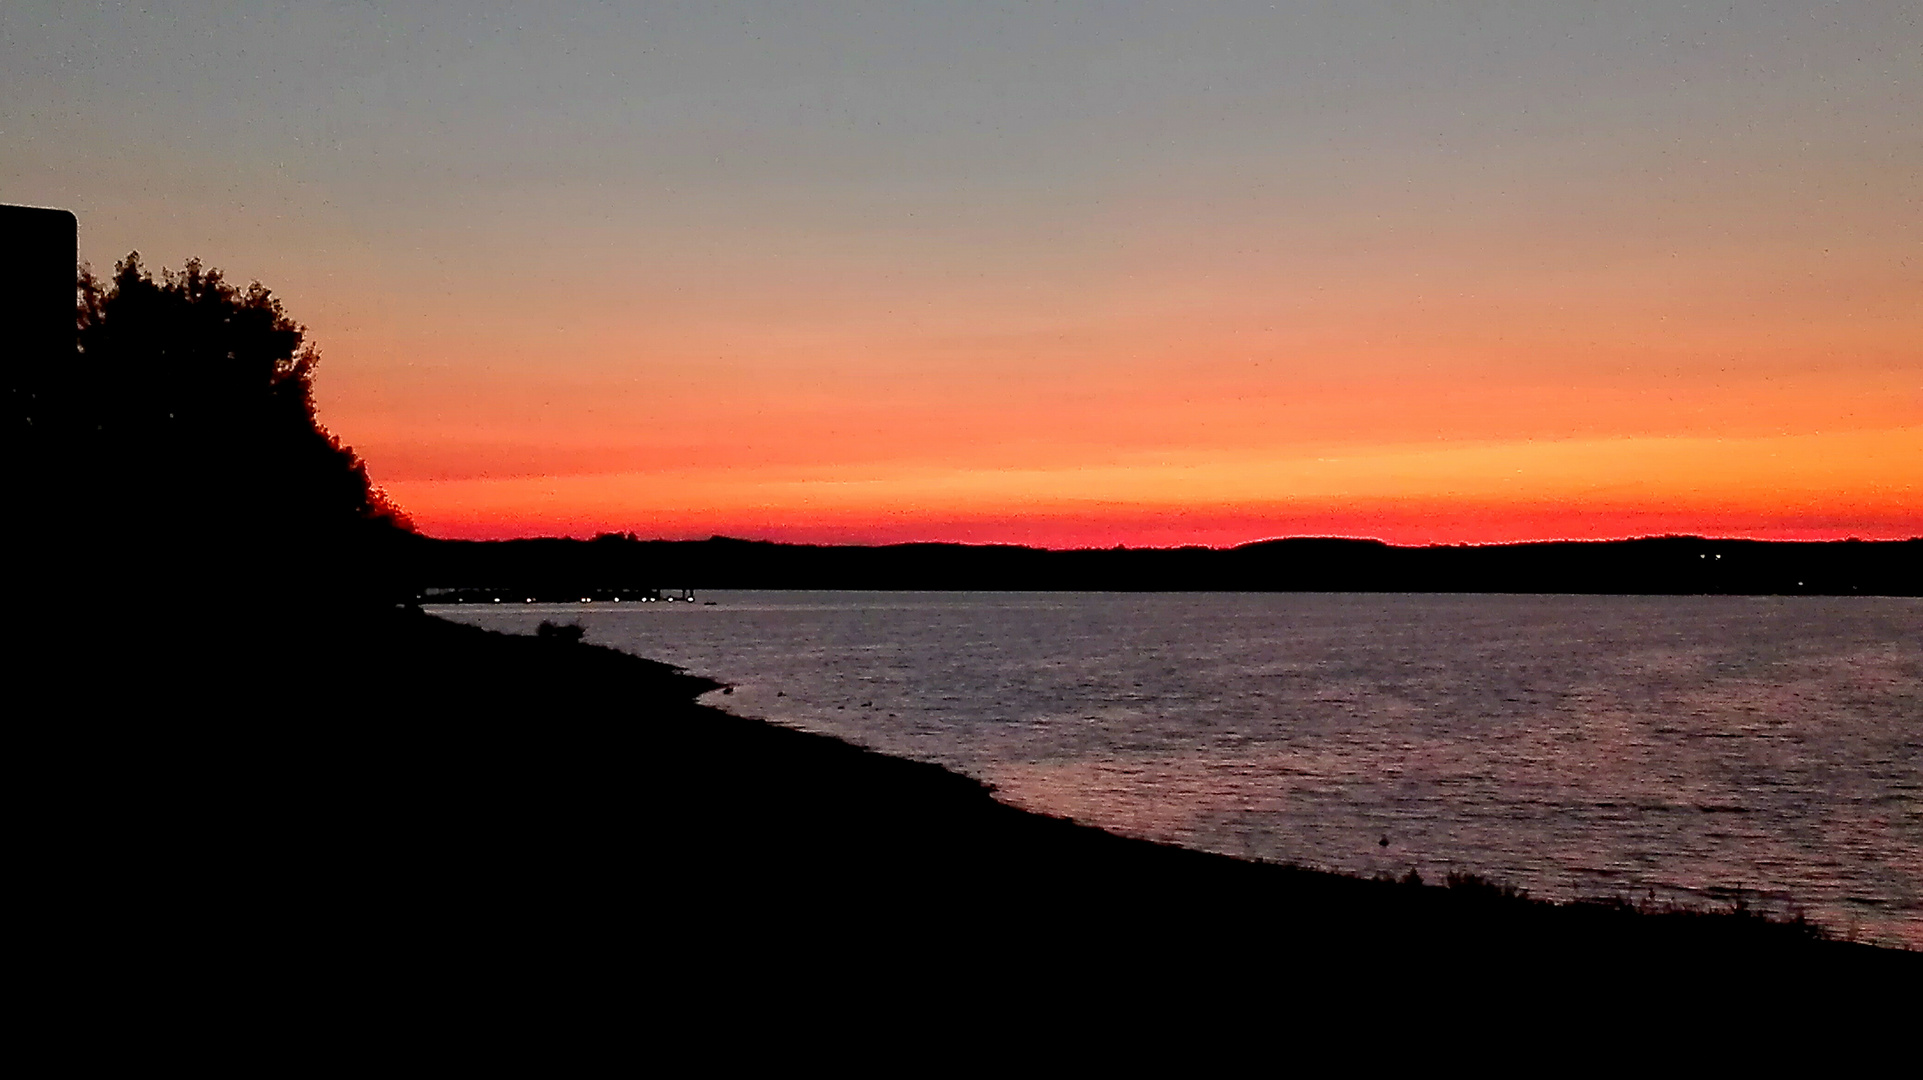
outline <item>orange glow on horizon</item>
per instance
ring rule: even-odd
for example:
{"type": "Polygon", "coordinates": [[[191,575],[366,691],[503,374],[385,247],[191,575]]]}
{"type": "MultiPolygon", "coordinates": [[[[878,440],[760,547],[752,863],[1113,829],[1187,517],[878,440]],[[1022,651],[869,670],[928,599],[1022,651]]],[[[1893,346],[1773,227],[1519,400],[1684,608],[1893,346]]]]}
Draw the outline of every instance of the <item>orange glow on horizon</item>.
{"type": "Polygon", "coordinates": [[[1229,239],[1151,237],[1143,251],[1032,296],[1016,277],[944,290],[879,282],[830,258],[810,277],[771,279],[769,266],[741,263],[738,306],[623,304],[603,286],[509,297],[487,282],[416,309],[316,330],[328,353],[318,390],[327,421],[366,457],[373,475],[430,535],[488,537],[626,532],[663,537],[741,536],[818,541],[956,540],[1066,546],[1233,544],[1277,535],[1358,534],[1402,543],[1489,542],[1678,533],[1807,539],[1923,535],[1922,310],[1889,277],[1865,286],[1862,269],[1894,254],[1871,243],[1850,269],[1836,261],[1753,266],[1714,246],[1658,263],[1622,262],[1595,228],[1560,239],[1559,255],[1588,244],[1595,263],[1516,262],[1530,239],[1465,238],[1367,267],[1281,263],[1230,275],[1162,266],[1186,248],[1228,248],[1229,239]]]}
{"type": "Polygon", "coordinates": [[[963,334],[852,326],[684,326],[625,336],[611,327],[573,339],[565,368],[543,362],[547,336],[526,331],[387,341],[366,331],[341,335],[328,358],[407,357],[372,381],[320,385],[325,416],[366,456],[372,473],[430,535],[477,537],[633,532],[650,536],[734,535],[819,541],[968,540],[1063,546],[1230,544],[1281,534],[1358,534],[1406,543],[1617,537],[1670,532],[1802,539],[1923,535],[1923,395],[1913,374],[1912,313],[1819,327],[1756,326],[1680,309],[1622,325],[1522,333],[1516,325],[1445,332],[1419,311],[1368,328],[1348,314],[1301,312],[1292,324],[1262,317],[1243,296],[1196,311],[1037,331],[963,334]]]}
{"type": "Polygon", "coordinates": [[[899,542],[919,540],[1014,543],[1051,547],[1229,545],[1282,535],[1351,535],[1408,544],[1611,538],[1676,533],[1779,539],[1902,538],[1923,534],[1914,461],[1923,460],[1923,427],[1887,431],[1748,439],[1670,438],[1391,448],[1314,458],[1117,464],[1099,468],[954,470],[899,469],[856,476],[836,467],[807,472],[721,470],[399,482],[389,487],[431,535],[470,538],[634,532],[645,537],[692,538],[720,535],[813,542],[899,542]]]}

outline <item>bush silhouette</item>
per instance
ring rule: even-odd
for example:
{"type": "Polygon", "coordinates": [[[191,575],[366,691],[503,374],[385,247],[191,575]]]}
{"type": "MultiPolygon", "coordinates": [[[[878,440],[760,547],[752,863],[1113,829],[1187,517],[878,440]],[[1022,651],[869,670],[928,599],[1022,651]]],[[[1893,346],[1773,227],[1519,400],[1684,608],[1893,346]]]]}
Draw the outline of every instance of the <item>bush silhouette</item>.
{"type": "Polygon", "coordinates": [[[544,619],[538,626],[536,633],[537,638],[563,644],[572,644],[581,642],[585,634],[585,628],[577,624],[558,624],[544,619]]]}

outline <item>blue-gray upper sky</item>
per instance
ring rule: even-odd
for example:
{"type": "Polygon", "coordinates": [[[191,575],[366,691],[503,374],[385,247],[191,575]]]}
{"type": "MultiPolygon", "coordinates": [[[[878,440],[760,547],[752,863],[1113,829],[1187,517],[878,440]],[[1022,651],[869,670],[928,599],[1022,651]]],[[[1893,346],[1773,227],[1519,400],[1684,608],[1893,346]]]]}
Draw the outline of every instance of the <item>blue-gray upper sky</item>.
{"type": "MultiPolygon", "coordinates": [[[[143,195],[240,214],[334,205],[346,224],[431,232],[526,199],[517,210],[636,223],[751,218],[809,228],[874,228],[919,211],[965,226],[1025,229],[1081,214],[1088,201],[1152,191],[1235,198],[1266,182],[1318,202],[1355,187],[1428,211],[1489,212],[1490,183],[1525,201],[1612,199],[1610,185],[1727,186],[1732,170],[1769,168],[1817,184],[1840,155],[1916,163],[1923,102],[1923,7],[1913,3],[1558,3],[546,4],[8,4],[0,20],[0,107],[8,198],[75,203],[110,213],[143,195]]],[[[233,225],[182,222],[183,241],[233,225]]]]}

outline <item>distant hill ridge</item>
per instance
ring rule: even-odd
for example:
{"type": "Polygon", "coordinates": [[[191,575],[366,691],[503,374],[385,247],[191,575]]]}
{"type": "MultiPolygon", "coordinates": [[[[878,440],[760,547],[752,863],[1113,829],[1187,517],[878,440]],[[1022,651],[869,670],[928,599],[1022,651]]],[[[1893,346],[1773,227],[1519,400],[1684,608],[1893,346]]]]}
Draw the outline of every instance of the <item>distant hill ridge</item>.
{"type": "Polygon", "coordinates": [[[1010,545],[919,543],[880,546],[792,544],[718,537],[703,541],[646,540],[612,533],[590,540],[544,538],[500,541],[460,541],[413,537],[406,544],[407,573],[422,588],[502,589],[541,599],[570,600],[624,588],[1167,591],[1335,591],[1782,595],[1923,595],[1923,538],[1893,541],[1766,541],[1675,536],[1606,541],[1564,541],[1476,546],[1401,547],[1374,540],[1314,537],[1267,540],[1225,549],[1198,547],[1051,550],[1010,545]]]}

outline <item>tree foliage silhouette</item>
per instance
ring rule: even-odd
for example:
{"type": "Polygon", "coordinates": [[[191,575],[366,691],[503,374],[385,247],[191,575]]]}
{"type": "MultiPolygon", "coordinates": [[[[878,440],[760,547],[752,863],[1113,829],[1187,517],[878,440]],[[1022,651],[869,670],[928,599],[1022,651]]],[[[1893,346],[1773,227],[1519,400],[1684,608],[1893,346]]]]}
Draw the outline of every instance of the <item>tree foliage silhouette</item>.
{"type": "Polygon", "coordinates": [[[299,595],[306,604],[356,605],[396,598],[410,524],[368,477],[364,462],[323,427],[316,413],[312,380],[320,355],[277,297],[257,282],[240,289],[197,261],[155,276],[133,252],[103,281],[84,268],[78,270],[71,351],[61,348],[24,378],[23,416],[10,417],[9,430],[25,434],[12,445],[27,540],[39,592],[59,596],[192,595],[247,600],[299,595]]]}
{"type": "Polygon", "coordinates": [[[157,278],[144,268],[136,251],[120,262],[105,283],[83,268],[78,278],[77,355],[37,425],[96,467],[96,481],[144,511],[152,524],[178,525],[186,519],[226,529],[336,532],[361,526],[405,527],[405,518],[368,479],[364,464],[318,421],[311,382],[320,354],[272,293],[258,282],[239,289],[196,260],[157,278]]]}

